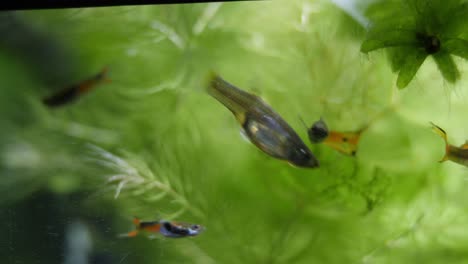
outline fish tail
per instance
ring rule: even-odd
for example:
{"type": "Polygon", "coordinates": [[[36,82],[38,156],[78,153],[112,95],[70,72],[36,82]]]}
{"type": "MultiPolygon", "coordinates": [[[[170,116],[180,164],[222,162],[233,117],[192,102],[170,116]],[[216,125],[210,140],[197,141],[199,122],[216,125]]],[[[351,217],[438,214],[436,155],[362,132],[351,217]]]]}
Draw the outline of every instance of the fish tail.
{"type": "Polygon", "coordinates": [[[140,231],[136,230],[134,230],[129,232],[125,235],[128,237],[135,237],[138,233],[140,231]]]}
{"type": "Polygon", "coordinates": [[[105,82],[107,83],[112,82],[112,80],[108,78],[108,74],[107,74],[109,70],[108,66],[105,66],[95,77],[96,80],[101,82],[105,82]]]}
{"type": "Polygon", "coordinates": [[[208,79],[208,84],[206,87],[207,93],[213,97],[229,109],[237,118],[240,122],[242,120],[250,106],[255,105],[259,100],[257,96],[253,95],[241,90],[233,85],[224,80],[218,75],[214,72],[210,72],[208,79]]]}
{"type": "Polygon", "coordinates": [[[440,127],[431,122],[430,123],[432,126],[432,130],[436,133],[441,137],[442,137],[445,143],[446,149],[446,150],[444,157],[438,162],[443,162],[449,159],[448,154],[449,156],[449,146],[447,138],[447,133],[440,127]]]}
{"type": "Polygon", "coordinates": [[[431,122],[430,123],[432,126],[432,130],[436,133],[441,137],[442,137],[444,141],[446,144],[447,146],[447,135],[445,131],[443,129],[431,122]]]}
{"type": "Polygon", "coordinates": [[[133,223],[138,229],[140,226],[141,220],[139,218],[135,217],[133,219],[133,223]]]}
{"type": "Polygon", "coordinates": [[[107,78],[108,67],[104,67],[100,72],[90,79],[87,80],[82,83],[78,86],[78,93],[81,94],[85,93],[94,88],[97,84],[102,83],[106,83],[111,82],[111,80],[107,78]]]}
{"type": "Polygon", "coordinates": [[[137,236],[140,230],[140,222],[141,222],[139,218],[134,217],[133,222],[134,226],[135,224],[136,229],[129,232],[128,233],[120,234],[119,237],[133,237],[137,236]]]}
{"type": "Polygon", "coordinates": [[[138,230],[134,230],[127,233],[123,234],[121,234],[117,237],[123,238],[128,237],[133,237],[137,236],[139,231],[138,230]]]}

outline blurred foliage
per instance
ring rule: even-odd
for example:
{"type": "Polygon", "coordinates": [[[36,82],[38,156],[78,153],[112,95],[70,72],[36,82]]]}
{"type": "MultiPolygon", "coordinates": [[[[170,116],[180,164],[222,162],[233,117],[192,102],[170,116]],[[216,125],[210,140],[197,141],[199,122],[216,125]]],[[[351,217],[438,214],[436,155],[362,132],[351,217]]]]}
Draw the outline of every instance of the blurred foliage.
{"type": "Polygon", "coordinates": [[[398,72],[397,86],[404,89],[413,78],[427,57],[431,55],[444,79],[451,84],[460,79],[460,74],[452,55],[458,56],[464,59],[468,59],[468,22],[466,18],[468,14],[468,3],[464,0],[436,0],[432,1],[418,0],[392,0],[388,1],[380,1],[368,8],[368,14],[373,21],[367,36],[361,47],[361,51],[366,53],[377,49],[387,48],[393,72],[398,72]]]}
{"type": "MultiPolygon", "coordinates": [[[[85,229],[82,240],[92,245],[81,247],[92,263],[411,263],[466,263],[468,240],[466,224],[468,220],[466,168],[449,162],[438,163],[444,152],[443,141],[430,130],[429,120],[444,128],[454,145],[462,144],[468,129],[462,125],[467,109],[465,62],[458,63],[459,81],[449,89],[437,73],[440,62],[421,68],[410,89],[399,91],[392,84],[395,78],[387,70],[387,60],[378,56],[363,56],[360,52],[365,30],[347,14],[328,1],[275,1],[29,11],[2,14],[1,30],[10,37],[0,40],[1,95],[0,100],[0,207],[0,221],[7,230],[0,240],[0,256],[10,263],[71,263],[69,250],[80,239],[68,235],[69,226],[85,229]],[[356,158],[345,156],[323,145],[309,145],[321,163],[320,169],[299,169],[267,156],[239,135],[240,127],[230,112],[204,92],[205,78],[210,69],[218,72],[223,78],[241,88],[262,96],[307,142],[307,132],[298,116],[310,124],[322,116],[334,130],[351,131],[370,124],[362,137],[356,158]],[[200,236],[184,239],[149,239],[143,235],[128,240],[116,237],[133,229],[132,216],[148,220],[164,218],[202,224],[207,229],[200,236]],[[65,107],[50,110],[41,104],[42,98],[70,84],[93,75],[107,64],[112,83],[102,85],[65,107]],[[394,109],[373,121],[374,117],[390,107],[394,109]]],[[[437,21],[442,21],[445,29],[451,29],[460,20],[443,12],[437,21]]],[[[387,5],[374,6],[371,18],[386,17],[387,5]]],[[[407,13],[401,13],[402,23],[406,23],[407,13]]],[[[446,40],[441,34],[442,51],[446,40]]],[[[466,40],[466,33],[456,36],[466,40]]]]}

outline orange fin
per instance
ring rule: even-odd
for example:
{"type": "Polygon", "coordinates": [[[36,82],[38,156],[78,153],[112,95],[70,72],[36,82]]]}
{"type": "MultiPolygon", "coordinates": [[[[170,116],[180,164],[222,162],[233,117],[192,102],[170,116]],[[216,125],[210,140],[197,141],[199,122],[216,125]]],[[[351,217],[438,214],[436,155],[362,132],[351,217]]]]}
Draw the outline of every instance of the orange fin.
{"type": "Polygon", "coordinates": [[[432,126],[432,130],[436,133],[441,137],[443,138],[446,144],[447,144],[447,135],[445,131],[443,129],[431,122],[430,123],[432,126]]]}
{"type": "Polygon", "coordinates": [[[122,238],[125,237],[133,237],[137,236],[138,232],[138,230],[134,230],[132,231],[131,231],[125,234],[121,234],[118,236],[122,238]]]}
{"type": "Polygon", "coordinates": [[[329,136],[329,137],[325,139],[324,143],[334,149],[342,153],[347,155],[354,156],[356,155],[359,141],[360,134],[355,132],[342,132],[330,131],[329,136]]]}
{"type": "MultiPolygon", "coordinates": [[[[439,162],[443,162],[447,160],[449,160],[449,146],[446,133],[443,129],[431,122],[430,123],[432,126],[432,130],[436,133],[441,137],[442,137],[444,141],[446,146],[445,148],[446,150],[444,156],[439,162]]],[[[464,145],[467,144],[466,142],[464,145]]]]}
{"type": "Polygon", "coordinates": [[[448,156],[446,153],[443,158],[440,160],[438,161],[441,163],[445,161],[449,160],[448,156]]]}
{"type": "Polygon", "coordinates": [[[127,234],[128,237],[135,237],[138,233],[138,231],[136,230],[134,230],[128,233],[127,234]]]}
{"type": "Polygon", "coordinates": [[[112,80],[108,78],[108,71],[109,71],[108,67],[104,67],[101,71],[101,72],[96,75],[96,79],[97,79],[102,82],[105,83],[111,83],[112,81],[112,80]]]}
{"type": "Polygon", "coordinates": [[[100,83],[107,83],[111,81],[107,78],[108,67],[105,67],[97,74],[93,77],[89,79],[84,81],[78,85],[78,93],[81,94],[88,92],[100,83]]]}
{"type": "Polygon", "coordinates": [[[141,223],[140,219],[139,219],[135,217],[134,216],[133,222],[135,226],[139,227],[140,225],[140,221],[141,223]]]}
{"type": "Polygon", "coordinates": [[[459,147],[462,149],[468,149],[468,141],[464,141],[466,142],[459,147]]]}

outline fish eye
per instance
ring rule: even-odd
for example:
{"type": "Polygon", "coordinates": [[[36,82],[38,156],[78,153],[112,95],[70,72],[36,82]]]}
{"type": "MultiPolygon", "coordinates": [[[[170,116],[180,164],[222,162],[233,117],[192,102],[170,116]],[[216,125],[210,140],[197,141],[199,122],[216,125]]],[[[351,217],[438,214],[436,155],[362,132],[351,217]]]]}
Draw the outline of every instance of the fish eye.
{"type": "Polygon", "coordinates": [[[200,229],[200,225],[192,225],[191,229],[192,228],[194,230],[199,230],[200,229]]]}

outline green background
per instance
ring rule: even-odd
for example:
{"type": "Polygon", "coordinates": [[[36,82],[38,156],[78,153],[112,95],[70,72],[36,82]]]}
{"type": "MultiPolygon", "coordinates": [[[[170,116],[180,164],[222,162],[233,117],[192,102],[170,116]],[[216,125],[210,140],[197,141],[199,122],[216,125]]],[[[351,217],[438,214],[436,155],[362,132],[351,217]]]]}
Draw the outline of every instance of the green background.
{"type": "Polygon", "coordinates": [[[2,35],[0,54],[0,222],[4,232],[0,237],[0,258],[7,263],[72,263],[68,249],[73,241],[83,246],[73,252],[87,252],[91,263],[468,263],[468,215],[467,168],[451,162],[438,163],[444,153],[444,143],[429,127],[430,120],[445,129],[452,144],[459,146],[467,137],[467,62],[455,57],[462,79],[452,86],[443,80],[432,58],[427,59],[406,89],[398,90],[385,52],[360,53],[360,46],[365,37],[365,29],[328,1],[267,1],[176,5],[27,11],[0,13],[2,35]],[[240,136],[240,127],[230,112],[204,91],[209,70],[214,70],[230,83],[260,96],[286,120],[309,146],[322,165],[317,169],[299,169],[267,156],[240,136]],[[332,130],[351,131],[372,123],[362,136],[357,157],[345,156],[324,145],[310,145],[299,115],[310,125],[322,116],[332,130]],[[132,230],[133,215],[148,221],[161,218],[202,224],[207,229],[199,236],[181,239],[137,237],[124,239],[117,236],[132,230]],[[74,103],[55,109],[46,108],[40,101],[43,97],[95,74],[105,66],[109,67],[110,84],[103,84],[74,103]],[[75,235],[67,230],[78,225],[83,228],[75,235]],[[379,119],[371,122],[376,115],[389,109],[379,119]]]}

